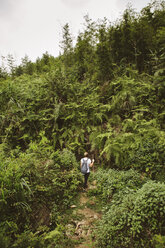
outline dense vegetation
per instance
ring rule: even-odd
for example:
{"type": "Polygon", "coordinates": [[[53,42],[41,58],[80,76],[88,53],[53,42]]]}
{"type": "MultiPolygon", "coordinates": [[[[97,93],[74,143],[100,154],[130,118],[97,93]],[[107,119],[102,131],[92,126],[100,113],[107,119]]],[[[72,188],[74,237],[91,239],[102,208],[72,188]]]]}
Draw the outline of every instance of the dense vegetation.
{"type": "Polygon", "coordinates": [[[129,8],[125,10],[121,19],[112,24],[106,19],[96,22],[85,16],[84,30],[78,36],[74,47],[68,24],[63,27],[63,39],[61,43],[62,54],[57,59],[47,53],[32,63],[26,55],[19,66],[15,66],[13,56],[9,55],[7,59],[10,72],[5,68],[0,68],[0,190],[0,243],[2,247],[73,247],[72,243],[65,234],[63,215],[72,202],[79,190],[81,183],[81,179],[78,162],[84,151],[88,150],[102,169],[96,173],[98,187],[95,193],[99,196],[101,204],[106,205],[97,235],[96,234],[98,247],[151,247],[160,248],[164,247],[165,225],[164,219],[165,215],[164,205],[165,195],[165,166],[164,162],[165,152],[165,61],[165,1],[157,1],[148,5],[139,13],[135,13],[133,9],[129,8]]]}
{"type": "Polygon", "coordinates": [[[164,207],[165,195],[165,187],[164,183],[156,182],[140,175],[140,174],[133,170],[124,171],[117,171],[111,169],[107,171],[99,170],[95,176],[98,181],[98,189],[94,193],[99,196],[103,205],[103,217],[98,226],[96,235],[97,237],[97,247],[121,247],[125,248],[154,247],[164,247],[163,239],[160,235],[165,233],[165,211],[164,207]]]}

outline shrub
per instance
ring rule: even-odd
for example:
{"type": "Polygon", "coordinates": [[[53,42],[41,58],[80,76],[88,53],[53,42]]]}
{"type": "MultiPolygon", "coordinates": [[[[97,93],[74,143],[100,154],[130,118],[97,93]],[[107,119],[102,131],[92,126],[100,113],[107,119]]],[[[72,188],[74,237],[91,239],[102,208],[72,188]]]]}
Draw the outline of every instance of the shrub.
{"type": "Polygon", "coordinates": [[[133,209],[133,202],[135,198],[135,194],[128,194],[124,199],[122,203],[118,204],[115,203],[110,205],[106,210],[98,227],[98,229],[96,235],[97,243],[97,247],[102,248],[106,247],[115,248],[121,247],[122,248],[128,248],[126,247],[132,248],[132,239],[130,230],[131,220],[131,212],[133,209]]]}
{"type": "Polygon", "coordinates": [[[133,214],[131,231],[133,235],[134,238],[139,240],[139,243],[143,245],[145,247],[150,247],[151,244],[150,241],[155,234],[165,234],[165,210],[164,206],[165,200],[165,183],[148,182],[139,190],[138,191],[136,195],[136,199],[134,202],[134,207],[133,214]]]}
{"type": "Polygon", "coordinates": [[[130,193],[130,191],[135,191],[143,185],[147,180],[148,179],[142,176],[137,172],[135,170],[131,169],[127,171],[119,171],[111,169],[109,170],[104,170],[100,169],[95,175],[95,179],[97,180],[97,191],[99,194],[102,200],[107,203],[113,200],[118,200],[119,202],[122,201],[123,197],[125,197],[125,195],[130,193]]]}
{"type": "Polygon", "coordinates": [[[0,238],[5,247],[9,247],[15,238],[21,243],[21,237],[25,240],[27,235],[28,235],[31,240],[31,244],[39,241],[38,236],[33,235],[40,225],[44,226],[45,225],[50,227],[48,228],[56,228],[59,221],[59,217],[66,210],[77,193],[80,182],[80,173],[77,168],[78,166],[74,154],[68,150],[56,151],[48,144],[38,144],[33,142],[27,151],[23,153],[14,151],[12,151],[6,156],[1,153],[0,162],[0,207],[2,226],[0,226],[1,233],[6,233],[6,239],[2,234],[0,238]],[[7,232],[8,223],[14,223],[11,225],[16,227],[13,232],[7,232]],[[28,229],[28,234],[26,235],[25,233],[28,229]]]}
{"type": "Polygon", "coordinates": [[[114,203],[109,206],[109,208],[104,215],[102,220],[98,227],[97,236],[97,243],[98,247],[107,247],[116,248],[120,247],[125,248],[140,248],[148,248],[155,247],[155,243],[153,241],[156,234],[159,235],[159,234],[164,235],[165,233],[165,210],[164,206],[165,198],[165,184],[150,181],[145,184],[136,192],[131,193],[124,197],[121,203],[119,204],[114,203]]]}
{"type": "Polygon", "coordinates": [[[165,236],[157,235],[155,235],[153,239],[153,242],[155,246],[155,248],[164,248],[165,246],[165,236]]]}

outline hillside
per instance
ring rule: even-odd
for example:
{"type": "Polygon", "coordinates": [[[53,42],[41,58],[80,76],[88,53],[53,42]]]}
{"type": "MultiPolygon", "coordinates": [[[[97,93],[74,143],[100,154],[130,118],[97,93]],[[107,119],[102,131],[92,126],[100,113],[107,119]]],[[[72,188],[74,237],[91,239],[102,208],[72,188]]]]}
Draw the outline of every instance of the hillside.
{"type": "Polygon", "coordinates": [[[68,23],[63,28],[63,39],[61,43],[62,53],[57,59],[47,53],[33,63],[25,56],[19,66],[15,66],[11,55],[7,58],[10,71],[4,68],[0,68],[0,210],[0,246],[4,248],[11,247],[44,247],[80,247],[78,242],[68,236],[66,228],[70,221],[71,211],[71,206],[75,204],[81,193],[83,180],[79,167],[79,162],[85,151],[89,152],[91,158],[95,158],[95,165],[96,173],[91,173],[90,180],[96,180],[97,187],[89,190],[86,196],[95,198],[101,218],[95,225],[96,232],[92,233],[96,247],[127,248],[163,248],[165,244],[165,162],[165,42],[165,1],[156,1],[147,5],[140,13],[135,13],[133,9],[129,8],[125,10],[121,19],[112,24],[106,19],[94,23],[87,14],[84,18],[84,30],[80,32],[74,46],[68,23]]]}

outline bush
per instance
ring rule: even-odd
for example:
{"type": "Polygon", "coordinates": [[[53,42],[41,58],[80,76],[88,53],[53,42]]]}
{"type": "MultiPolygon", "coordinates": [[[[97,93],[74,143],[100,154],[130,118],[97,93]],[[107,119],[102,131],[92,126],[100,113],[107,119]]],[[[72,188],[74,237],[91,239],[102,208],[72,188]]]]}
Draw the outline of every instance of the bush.
{"type": "Polygon", "coordinates": [[[97,191],[103,201],[107,203],[112,201],[113,200],[121,202],[123,198],[126,195],[130,193],[130,191],[134,192],[135,191],[143,185],[147,180],[148,179],[142,176],[137,172],[135,170],[131,169],[127,171],[119,171],[111,169],[109,170],[104,170],[100,169],[95,175],[95,179],[97,180],[97,191]]]}
{"type": "Polygon", "coordinates": [[[155,235],[153,239],[153,240],[155,247],[156,248],[164,248],[165,246],[165,236],[157,235],[155,235]]]}
{"type": "Polygon", "coordinates": [[[37,232],[34,232],[34,233],[29,230],[26,231],[19,235],[17,235],[17,239],[11,247],[14,248],[25,248],[29,247],[29,248],[33,247],[38,248],[56,248],[73,247],[73,242],[66,237],[64,227],[59,225],[54,230],[50,231],[45,227],[40,228],[37,232]]]}
{"type": "Polygon", "coordinates": [[[13,243],[19,236],[19,242],[21,242],[21,237],[25,240],[27,236],[24,232],[28,231],[29,239],[33,240],[31,244],[39,241],[39,236],[33,235],[39,227],[45,225],[52,229],[56,227],[59,222],[59,216],[70,206],[72,199],[76,196],[80,182],[80,173],[77,168],[78,166],[74,154],[68,150],[56,151],[48,144],[44,144],[31,143],[28,150],[23,153],[13,150],[6,156],[1,153],[0,162],[0,179],[1,183],[0,192],[0,200],[1,224],[0,228],[1,232],[6,234],[5,239],[2,234],[0,238],[5,247],[9,247],[9,244],[13,243]],[[8,223],[13,223],[12,226],[15,227],[14,231],[7,232],[5,229],[12,225],[8,223]]]}
{"type": "Polygon", "coordinates": [[[164,206],[165,200],[165,183],[148,182],[139,190],[138,191],[136,195],[136,199],[134,202],[134,207],[133,214],[131,231],[133,235],[134,238],[139,240],[139,243],[147,245],[144,247],[150,247],[150,241],[154,235],[155,234],[165,234],[165,210],[164,206]]]}
{"type": "Polygon", "coordinates": [[[119,248],[117,247],[126,248],[140,248],[147,248],[156,247],[153,241],[156,234],[159,235],[159,234],[164,235],[165,233],[165,210],[164,206],[165,198],[165,184],[149,181],[140,189],[136,192],[131,193],[124,197],[121,203],[117,205],[115,201],[110,205],[101,222],[99,225],[97,232],[97,244],[99,248],[104,247],[119,248]]]}
{"type": "Polygon", "coordinates": [[[130,248],[134,247],[131,243],[132,239],[130,230],[131,220],[131,214],[130,214],[133,209],[133,202],[135,198],[135,194],[130,194],[125,197],[125,198],[122,203],[118,204],[115,203],[110,205],[106,210],[98,227],[98,229],[96,235],[97,243],[97,247],[102,248],[106,247],[115,248],[122,247],[120,248],[125,248],[129,247],[130,248]]]}

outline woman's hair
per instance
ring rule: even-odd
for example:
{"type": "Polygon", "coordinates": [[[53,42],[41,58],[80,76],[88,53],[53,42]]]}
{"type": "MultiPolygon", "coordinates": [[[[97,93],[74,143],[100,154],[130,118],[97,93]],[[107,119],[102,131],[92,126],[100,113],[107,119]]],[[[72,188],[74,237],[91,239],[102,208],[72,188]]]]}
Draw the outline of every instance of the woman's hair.
{"type": "Polygon", "coordinates": [[[88,156],[88,152],[85,152],[84,155],[86,158],[88,156]]]}

